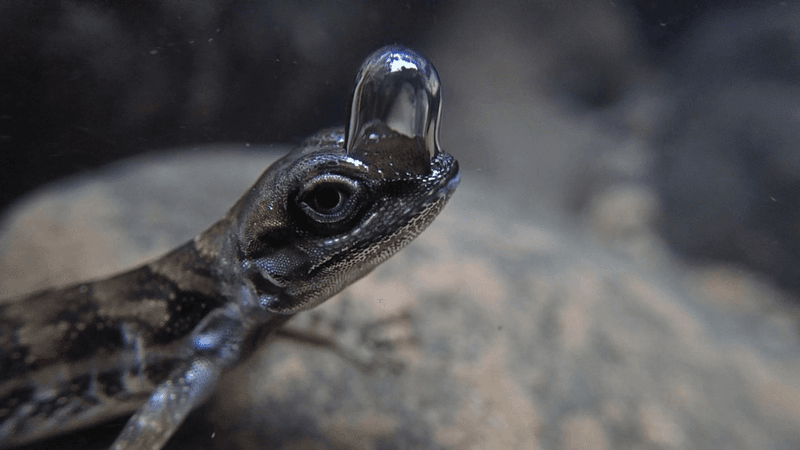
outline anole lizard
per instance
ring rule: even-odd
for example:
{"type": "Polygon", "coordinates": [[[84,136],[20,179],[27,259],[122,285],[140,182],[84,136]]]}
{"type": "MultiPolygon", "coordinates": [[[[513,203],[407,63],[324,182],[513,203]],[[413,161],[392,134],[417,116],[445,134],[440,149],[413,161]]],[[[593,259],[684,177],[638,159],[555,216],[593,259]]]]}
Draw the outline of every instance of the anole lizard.
{"type": "Polygon", "coordinates": [[[348,127],[321,131],[267,169],[249,191],[216,223],[184,245],[147,264],[109,278],[61,288],[51,288],[0,303],[0,447],[14,447],[133,413],[111,448],[160,450],[190,412],[210,396],[222,372],[239,362],[296,313],[312,308],[351,284],[414,239],[437,216],[461,180],[456,159],[439,149],[438,134],[441,101],[440,82],[434,67],[420,55],[402,47],[384,47],[366,58],[356,78],[348,127]]]}

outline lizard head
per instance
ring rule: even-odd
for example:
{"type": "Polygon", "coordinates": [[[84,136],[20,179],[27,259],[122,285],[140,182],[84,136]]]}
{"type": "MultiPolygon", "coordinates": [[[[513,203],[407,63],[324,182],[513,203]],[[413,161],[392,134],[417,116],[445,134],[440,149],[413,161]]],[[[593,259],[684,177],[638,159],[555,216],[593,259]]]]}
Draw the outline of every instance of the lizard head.
{"type": "Polygon", "coordinates": [[[420,55],[401,47],[385,47],[372,54],[363,64],[357,76],[347,129],[326,130],[314,135],[267,170],[239,206],[236,232],[243,273],[252,282],[262,307],[275,313],[292,313],[315,306],[364,275],[406,245],[427,227],[441,210],[459,183],[459,169],[455,158],[439,149],[438,137],[441,97],[438,75],[432,65],[420,55]]]}

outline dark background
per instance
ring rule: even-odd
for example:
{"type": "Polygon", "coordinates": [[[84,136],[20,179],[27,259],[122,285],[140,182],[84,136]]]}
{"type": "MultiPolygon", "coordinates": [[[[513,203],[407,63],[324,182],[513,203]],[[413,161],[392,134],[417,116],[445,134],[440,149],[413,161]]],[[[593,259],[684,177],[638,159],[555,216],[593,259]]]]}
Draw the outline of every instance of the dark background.
{"type": "Polygon", "coordinates": [[[344,109],[352,77],[365,54],[390,41],[418,47],[427,38],[439,13],[446,13],[446,6],[438,2],[266,2],[210,1],[95,2],[3,2],[0,8],[0,41],[4,44],[0,64],[0,133],[2,141],[2,206],[41,183],[137,153],[162,148],[225,141],[262,143],[287,141],[344,121],[344,109]]]}
{"type": "MultiPolygon", "coordinates": [[[[340,2],[318,1],[288,2],[213,0],[201,2],[181,1],[120,2],[106,1],[36,2],[0,2],[0,41],[3,47],[0,63],[0,130],[3,186],[0,207],[42,183],[137,153],[162,148],[222,141],[283,142],[344,121],[344,110],[354,73],[363,56],[378,47],[393,42],[424,49],[426,42],[442,29],[436,25],[463,5],[458,2],[434,1],[384,2],[340,2]]],[[[705,0],[697,2],[661,1],[621,1],[619,13],[635,24],[654,63],[664,63],[662,54],[679,41],[694,19],[709,8],[743,2],[705,0]]],[[[590,99],[597,92],[586,92],[587,102],[603,103],[615,99],[590,99]]],[[[572,2],[577,16],[581,14],[580,2],[572,2]]]]}

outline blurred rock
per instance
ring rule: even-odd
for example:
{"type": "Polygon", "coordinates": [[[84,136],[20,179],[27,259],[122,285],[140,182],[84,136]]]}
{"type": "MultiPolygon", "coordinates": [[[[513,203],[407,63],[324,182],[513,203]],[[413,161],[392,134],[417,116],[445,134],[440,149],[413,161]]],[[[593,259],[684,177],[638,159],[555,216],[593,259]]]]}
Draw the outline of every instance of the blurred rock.
{"type": "Polygon", "coordinates": [[[660,260],[663,256],[662,242],[654,227],[660,218],[660,206],[654,192],[643,185],[633,184],[620,184],[601,191],[591,199],[587,213],[589,231],[609,248],[633,260],[646,261],[660,260]]]}
{"type": "MultiPolygon", "coordinates": [[[[691,269],[669,260],[654,271],[595,244],[575,228],[548,221],[497,201],[497,192],[467,176],[452,201],[433,225],[406,249],[334,299],[292,320],[292,329],[326,335],[383,363],[374,372],[364,372],[337,354],[279,339],[227,374],[213,399],[189,418],[168,449],[229,448],[543,448],[780,449],[800,447],[800,342],[781,333],[792,323],[769,318],[770,312],[782,310],[775,298],[765,297],[745,308],[733,308],[703,297],[751,296],[735,279],[718,283],[711,276],[683,277],[691,269]]],[[[271,159],[260,149],[228,148],[226,152],[197,151],[131,162],[83,179],[55,186],[19,205],[14,216],[2,220],[0,287],[19,291],[89,275],[87,271],[132,264],[191,237],[204,224],[211,224],[271,159]],[[16,273],[39,274],[22,281],[16,273]]],[[[105,448],[121,423],[49,441],[30,448],[105,448]]],[[[757,290],[752,295],[770,296],[770,291],[757,290]]]]}

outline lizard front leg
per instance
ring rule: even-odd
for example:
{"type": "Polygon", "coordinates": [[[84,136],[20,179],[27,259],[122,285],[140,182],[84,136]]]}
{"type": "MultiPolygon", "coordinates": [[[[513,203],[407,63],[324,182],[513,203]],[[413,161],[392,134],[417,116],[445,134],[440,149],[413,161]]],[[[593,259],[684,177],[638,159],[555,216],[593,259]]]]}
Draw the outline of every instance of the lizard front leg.
{"type": "Polygon", "coordinates": [[[170,376],[157,387],[146,403],[141,406],[128,421],[120,434],[111,447],[112,450],[160,450],[187,417],[190,412],[202,404],[213,392],[223,370],[239,358],[244,330],[243,322],[236,308],[231,307],[212,312],[198,326],[196,331],[189,337],[187,345],[187,354],[182,358],[183,362],[171,372],[170,376]]]}
{"type": "Polygon", "coordinates": [[[169,378],[157,387],[147,402],[139,408],[129,420],[111,447],[114,450],[154,450],[161,449],[193,409],[199,406],[213,392],[221,372],[219,364],[205,358],[196,358],[173,372],[169,378]]]}

